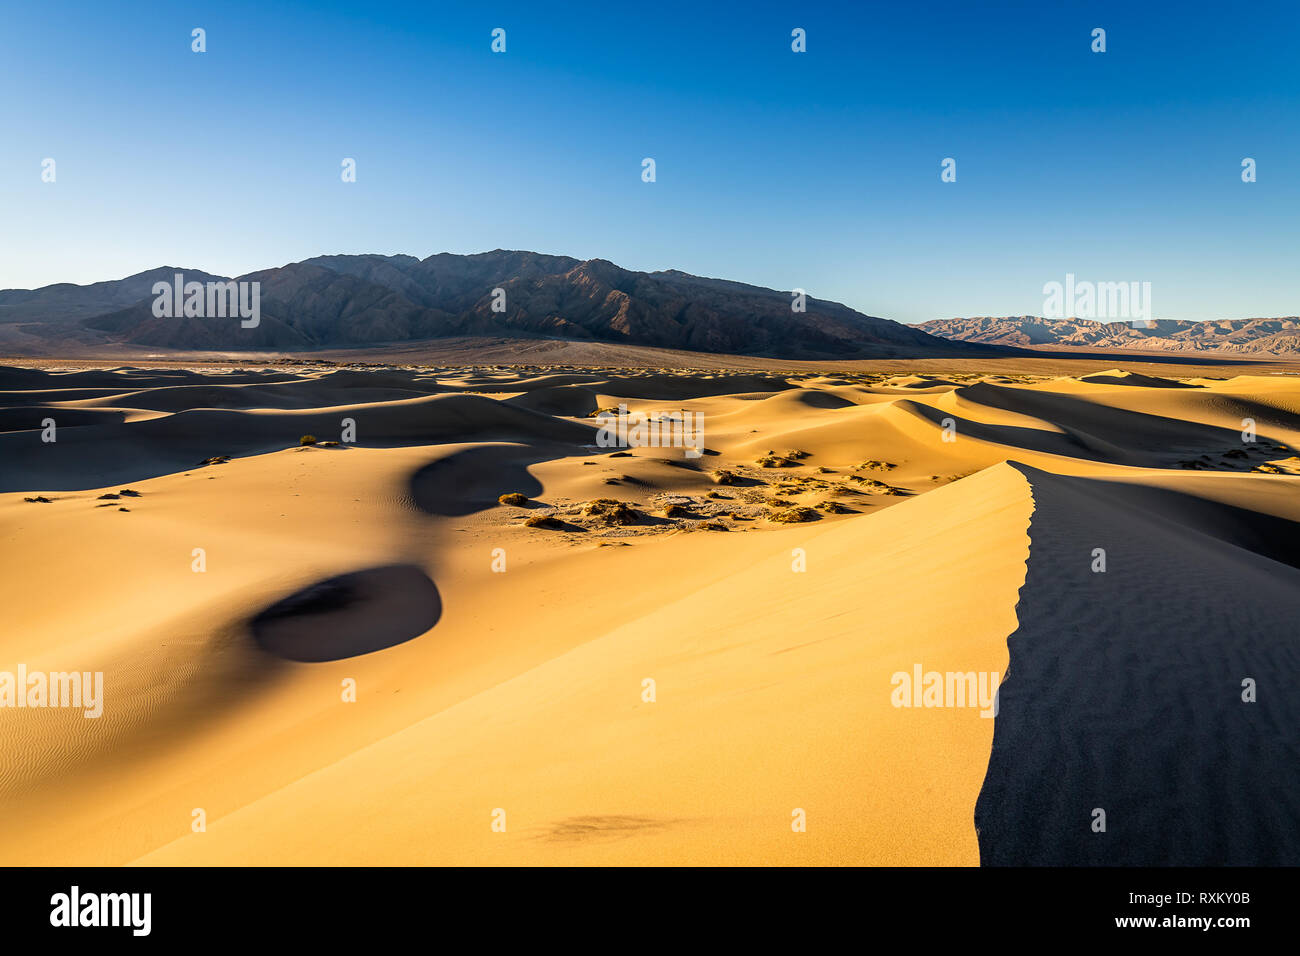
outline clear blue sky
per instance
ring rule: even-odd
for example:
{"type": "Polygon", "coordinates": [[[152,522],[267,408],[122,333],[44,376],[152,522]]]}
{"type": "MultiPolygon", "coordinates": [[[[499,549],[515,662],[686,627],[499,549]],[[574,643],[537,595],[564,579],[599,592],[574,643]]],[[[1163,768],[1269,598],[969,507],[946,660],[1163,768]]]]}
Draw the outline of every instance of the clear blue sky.
{"type": "Polygon", "coordinates": [[[1300,2],[1234,5],[1191,2],[745,3],[726,9],[703,3],[425,3],[6,3],[0,40],[0,288],[97,281],[168,264],[232,275],[328,253],[469,253],[501,247],[609,259],[631,269],[675,269],[808,293],[899,320],[1042,311],[1042,285],[1072,272],[1085,281],[1150,281],[1156,318],[1205,318],[1300,314],[1300,2]],[[206,28],[208,53],[190,52],[191,28],[206,28]],[[807,29],[808,53],[790,52],[792,28],[807,29]],[[1257,159],[1258,182],[1241,183],[1242,157],[1257,159]],[[358,182],[340,182],[342,158],[357,159],[358,182]],[[492,28],[507,29],[507,53],[490,52],[492,28]],[[1092,28],[1107,29],[1107,53],[1090,52],[1092,28]],[[957,159],[957,183],[940,182],[942,158],[957,159]],[[658,182],[641,182],[641,159],[656,158],[658,182]],[[43,158],[57,160],[57,183],[39,181],[43,158]]]}

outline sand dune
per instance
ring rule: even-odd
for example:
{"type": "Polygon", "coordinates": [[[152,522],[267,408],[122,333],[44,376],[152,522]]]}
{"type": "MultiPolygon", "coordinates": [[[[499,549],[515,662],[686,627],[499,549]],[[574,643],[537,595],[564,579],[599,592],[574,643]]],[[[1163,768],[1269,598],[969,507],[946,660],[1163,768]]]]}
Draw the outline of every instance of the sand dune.
{"type": "Polygon", "coordinates": [[[1287,626],[1296,609],[1300,377],[1175,378],[1112,368],[1071,376],[814,371],[298,366],[240,370],[0,368],[0,597],[7,607],[0,670],[103,672],[103,712],[0,706],[3,863],[524,863],[1120,864],[1298,862],[1294,687],[1300,662],[1287,626]],[[703,414],[703,455],[677,447],[598,448],[594,411],[619,405],[658,420],[703,414]],[[971,703],[898,696],[897,674],[1005,675],[995,718],[971,703]],[[1257,681],[1258,701],[1242,702],[1243,679],[1257,681]],[[1106,809],[1107,832],[1092,832],[1093,809],[1106,809]],[[1093,572],[1094,548],[1106,549],[1107,571],[1093,572]]]}
{"type": "Polygon", "coordinates": [[[1022,594],[988,773],[975,814],[984,864],[1049,865],[1297,865],[1300,859],[1300,747],[1294,730],[1300,718],[1300,698],[1293,691],[1300,658],[1292,624],[1300,610],[1300,524],[1222,504],[1210,504],[1166,488],[1057,476],[1026,468],[1035,501],[1027,579],[1022,594]],[[1093,548],[1106,550],[1106,572],[1093,571],[1093,548]],[[1258,682],[1258,701],[1243,702],[1245,680],[1258,682]],[[1091,829],[1097,809],[1105,812],[1106,832],[1091,829]]]}

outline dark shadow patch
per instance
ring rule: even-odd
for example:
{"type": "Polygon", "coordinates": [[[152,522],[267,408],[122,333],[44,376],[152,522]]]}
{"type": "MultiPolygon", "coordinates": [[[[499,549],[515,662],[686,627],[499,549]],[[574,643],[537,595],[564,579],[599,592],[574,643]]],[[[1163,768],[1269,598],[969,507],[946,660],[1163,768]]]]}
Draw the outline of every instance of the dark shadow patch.
{"type": "MultiPolygon", "coordinates": [[[[915,400],[898,400],[896,407],[914,412],[942,429],[949,418],[955,423],[957,433],[993,443],[1037,452],[1111,463],[1161,468],[1170,467],[1180,456],[1241,445],[1239,432],[1227,428],[1095,404],[1072,396],[981,384],[961,388],[954,394],[981,405],[1035,418],[1044,422],[1043,428],[978,422],[915,400]]],[[[1293,427],[1300,419],[1278,422],[1284,427],[1293,427]]]]}
{"type": "Polygon", "coordinates": [[[504,400],[505,404],[527,409],[549,415],[576,417],[583,417],[597,411],[596,390],[586,385],[561,385],[547,388],[538,388],[504,400]]]}
{"type": "Polygon", "coordinates": [[[1094,384],[1106,384],[1120,386],[1158,388],[1174,388],[1187,389],[1204,388],[1201,386],[1175,380],[1143,375],[1135,373],[1119,374],[1096,373],[1082,376],[1078,380],[1094,384]]]}
{"type": "Polygon", "coordinates": [[[388,648],[416,638],[436,625],[441,613],[441,598],[435,585],[422,569],[410,564],[398,564],[367,569],[326,579],[285,597],[253,617],[248,626],[255,641],[264,650],[280,658],[302,662],[319,662],[340,660],[388,648]]]}
{"type": "Polygon", "coordinates": [[[1009,662],[999,695],[988,769],[974,811],[982,866],[1245,866],[1300,865],[1300,769],[1294,728],[1300,723],[1300,696],[1288,691],[1300,680],[1300,664],[1289,622],[1300,616],[1300,576],[1295,569],[1297,524],[1172,491],[1097,479],[1055,475],[1012,462],[1031,483],[1034,502],[1026,576],[1016,605],[1018,628],[1008,639],[1009,662]],[[1247,704],[1241,697],[1247,676],[1277,690],[1247,704]],[[1094,547],[1107,551],[1106,573],[1093,572],[1094,547]],[[1105,831],[1092,829],[1099,809],[1105,812],[1105,831]]]}
{"type": "Polygon", "coordinates": [[[821,409],[838,409],[853,406],[857,404],[850,400],[830,392],[812,389],[800,393],[794,400],[798,403],[810,408],[821,409]]]}
{"type": "Polygon", "coordinates": [[[527,472],[527,465],[540,459],[536,452],[515,447],[486,446],[470,448],[445,456],[417,470],[410,479],[411,495],[417,507],[427,514],[449,517],[459,517],[497,506],[499,497],[503,494],[518,492],[531,499],[543,491],[542,484],[527,472]]]}

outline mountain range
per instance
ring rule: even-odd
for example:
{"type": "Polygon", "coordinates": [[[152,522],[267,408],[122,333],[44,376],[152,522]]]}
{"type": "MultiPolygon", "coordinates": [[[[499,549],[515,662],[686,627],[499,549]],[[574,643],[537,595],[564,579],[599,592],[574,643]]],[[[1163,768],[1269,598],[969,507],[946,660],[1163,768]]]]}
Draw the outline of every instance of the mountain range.
{"type": "Polygon", "coordinates": [[[997,349],[951,341],[887,319],[865,315],[843,305],[807,296],[804,311],[792,310],[793,293],[675,271],[635,272],[601,259],[586,260],[522,251],[499,250],[473,255],[436,254],[424,259],[403,255],[329,255],[235,277],[260,283],[260,324],[244,329],[236,318],[155,317],[153,285],[182,272],[186,281],[219,281],[227,278],[191,269],[161,267],[120,280],[83,286],[57,284],[35,290],[0,290],[0,353],[37,354],[112,347],[200,350],[296,351],[377,346],[463,336],[486,336],[595,341],[705,352],[805,358],[915,357],[995,353],[997,349]]]}
{"type": "Polygon", "coordinates": [[[922,323],[917,327],[938,336],[958,341],[1014,347],[1037,346],[1079,347],[1179,352],[1220,352],[1286,354],[1300,353],[1300,317],[1229,319],[1198,322],[1185,320],[1155,320],[1148,323],[1106,322],[1073,318],[1051,319],[1034,316],[945,318],[922,323]]]}

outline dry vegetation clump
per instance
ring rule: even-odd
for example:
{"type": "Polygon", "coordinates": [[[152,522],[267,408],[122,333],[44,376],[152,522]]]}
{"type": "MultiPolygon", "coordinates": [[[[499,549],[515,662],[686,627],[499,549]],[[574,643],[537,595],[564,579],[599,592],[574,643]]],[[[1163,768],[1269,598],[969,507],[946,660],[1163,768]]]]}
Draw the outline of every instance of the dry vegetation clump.
{"type": "Polygon", "coordinates": [[[904,495],[906,492],[902,489],[884,482],[855,475],[851,476],[849,480],[857,483],[864,489],[872,493],[887,495],[904,495]]]}
{"type": "Polygon", "coordinates": [[[735,485],[739,484],[740,478],[735,472],[725,469],[720,469],[712,473],[712,479],[715,484],[720,485],[735,485]]]}
{"type": "Polygon", "coordinates": [[[846,514],[853,513],[851,510],[838,501],[827,500],[819,503],[816,507],[830,514],[846,514]]]}
{"type": "Polygon", "coordinates": [[[811,453],[801,450],[787,450],[782,457],[792,461],[798,461],[806,458],[811,457],[811,453]]]}
{"type": "Polygon", "coordinates": [[[674,503],[666,506],[663,512],[664,517],[669,518],[678,518],[688,516],[689,512],[687,507],[679,503],[674,503]]]}
{"type": "Polygon", "coordinates": [[[308,446],[317,444],[318,440],[314,435],[307,434],[300,437],[300,446],[308,446]]]}
{"type": "Polygon", "coordinates": [[[773,468],[794,467],[796,463],[784,457],[769,453],[756,459],[756,464],[763,468],[773,468]]]}
{"type": "Polygon", "coordinates": [[[808,476],[792,475],[778,479],[773,487],[777,493],[791,493],[800,494],[833,487],[831,483],[808,476]]]}
{"type": "Polygon", "coordinates": [[[609,499],[594,499],[583,506],[581,513],[584,517],[596,518],[600,523],[608,526],[627,525],[636,523],[639,519],[639,514],[627,503],[609,499]]]}
{"type": "Polygon", "coordinates": [[[795,507],[775,509],[768,512],[767,517],[774,522],[785,523],[798,523],[816,520],[819,516],[813,508],[800,506],[795,507]]]}
{"type": "Polygon", "coordinates": [[[512,492],[500,495],[497,501],[503,505],[507,505],[519,507],[525,506],[529,501],[528,497],[518,492],[512,492]]]}
{"type": "Polygon", "coordinates": [[[535,514],[530,516],[523,522],[524,526],[551,529],[559,529],[564,527],[564,523],[560,520],[551,515],[545,514],[535,514]]]}
{"type": "Polygon", "coordinates": [[[859,470],[866,470],[885,471],[892,470],[897,467],[896,463],[885,461],[871,460],[867,460],[855,467],[859,470]]]}
{"type": "Polygon", "coordinates": [[[214,456],[200,462],[199,466],[215,465],[227,463],[231,460],[229,456],[214,456]]]}
{"type": "Polygon", "coordinates": [[[713,531],[721,531],[725,532],[731,530],[726,524],[720,521],[714,520],[702,522],[697,526],[702,530],[713,531]]]}

